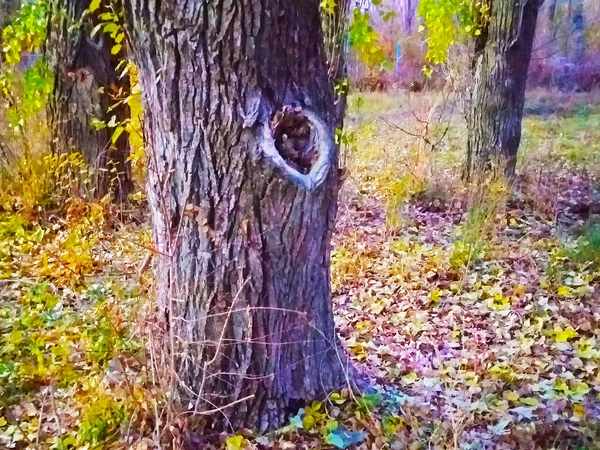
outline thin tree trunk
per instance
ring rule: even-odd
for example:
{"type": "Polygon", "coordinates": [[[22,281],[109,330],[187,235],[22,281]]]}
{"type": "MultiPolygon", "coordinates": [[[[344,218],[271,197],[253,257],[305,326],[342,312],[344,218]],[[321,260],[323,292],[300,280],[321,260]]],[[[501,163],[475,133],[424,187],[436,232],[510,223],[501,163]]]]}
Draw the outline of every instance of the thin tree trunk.
{"type": "Polygon", "coordinates": [[[527,75],[532,49],[540,0],[517,1],[511,0],[496,0],[491,3],[490,14],[488,24],[476,41],[474,64],[474,85],[468,117],[468,132],[467,159],[465,165],[465,177],[468,179],[483,171],[503,168],[508,176],[514,176],[518,149],[521,138],[521,130],[527,75]]]}
{"type": "Polygon", "coordinates": [[[576,64],[581,65],[583,64],[585,56],[585,29],[584,6],[584,0],[576,0],[573,10],[572,21],[572,26],[571,30],[573,38],[573,60],[576,64]]]}
{"type": "Polygon", "coordinates": [[[549,25],[551,32],[551,36],[553,39],[556,38],[556,22],[555,24],[556,12],[557,0],[552,0],[549,2],[548,13],[548,17],[549,25]]]}
{"type": "Polygon", "coordinates": [[[415,11],[417,4],[417,0],[405,0],[404,23],[404,31],[407,36],[411,36],[413,31],[416,11],[415,11]]]}
{"type": "Polygon", "coordinates": [[[6,25],[10,22],[12,15],[16,13],[20,6],[20,0],[0,0],[0,43],[2,39],[2,31],[6,25]]]}
{"type": "Polygon", "coordinates": [[[144,100],[146,142],[150,153],[148,195],[152,211],[154,241],[159,257],[156,266],[158,306],[164,321],[166,349],[172,357],[168,371],[181,405],[191,405],[192,412],[217,411],[208,424],[216,429],[246,427],[258,430],[278,427],[303,404],[345,385],[344,357],[336,344],[330,290],[330,242],[335,219],[338,188],[337,152],[332,144],[336,115],[333,88],[328,72],[319,16],[319,0],[184,1],[158,2],[147,0],[126,0],[125,5],[129,34],[136,56],[144,100]],[[273,141],[280,153],[307,121],[277,131],[273,139],[270,122],[300,109],[309,117],[312,131],[319,129],[317,144],[332,151],[322,153],[307,175],[293,174],[288,167],[301,161],[289,158],[287,166],[277,163],[273,141]]]}
{"type": "Polygon", "coordinates": [[[91,188],[93,197],[100,198],[112,192],[117,200],[125,200],[132,190],[131,171],[129,161],[129,142],[126,133],[122,133],[113,144],[112,139],[114,128],[108,127],[99,129],[91,124],[94,120],[108,124],[114,115],[114,123],[121,123],[129,118],[129,109],[126,104],[122,104],[109,111],[116,101],[110,96],[129,92],[129,77],[120,78],[116,68],[123,56],[122,51],[115,55],[111,54],[113,44],[109,36],[100,31],[93,39],[90,32],[97,23],[97,13],[88,14],[84,20],[84,13],[90,4],[90,0],[55,0],[52,5],[49,27],[48,47],[55,70],[55,85],[49,104],[49,112],[52,134],[52,148],[55,153],[81,152],[86,162],[92,170],[91,188]]]}
{"type": "Polygon", "coordinates": [[[334,121],[336,128],[342,129],[345,116],[347,97],[349,89],[349,84],[346,60],[347,56],[347,33],[350,21],[351,7],[351,0],[337,0],[332,14],[326,13],[322,13],[322,25],[325,43],[328,67],[328,72],[330,79],[335,85],[335,95],[336,117],[334,121]]]}

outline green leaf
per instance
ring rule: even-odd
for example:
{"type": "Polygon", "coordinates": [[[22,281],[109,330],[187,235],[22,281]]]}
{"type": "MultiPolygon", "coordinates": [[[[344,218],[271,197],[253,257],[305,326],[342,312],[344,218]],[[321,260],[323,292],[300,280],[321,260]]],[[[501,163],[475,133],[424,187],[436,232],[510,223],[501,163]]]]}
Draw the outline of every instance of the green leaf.
{"type": "Polygon", "coordinates": [[[6,378],[10,377],[14,370],[14,365],[10,363],[4,362],[0,362],[0,378],[6,378]]]}
{"type": "Polygon", "coordinates": [[[105,122],[94,117],[93,116],[90,120],[90,124],[92,128],[93,128],[97,131],[101,130],[107,127],[107,125],[105,122]]]}

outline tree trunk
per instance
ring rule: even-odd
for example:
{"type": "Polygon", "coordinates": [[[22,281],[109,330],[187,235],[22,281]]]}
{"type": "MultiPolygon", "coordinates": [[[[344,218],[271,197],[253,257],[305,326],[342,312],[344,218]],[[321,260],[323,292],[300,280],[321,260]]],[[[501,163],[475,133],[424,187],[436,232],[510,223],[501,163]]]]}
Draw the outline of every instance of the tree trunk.
{"type": "Polygon", "coordinates": [[[557,0],[550,0],[548,8],[548,16],[549,26],[552,32],[552,36],[555,37],[555,20],[556,14],[557,0]]]}
{"type": "Polygon", "coordinates": [[[550,32],[551,45],[548,53],[552,54],[556,45],[557,33],[558,25],[556,22],[556,16],[557,0],[550,0],[548,8],[548,25],[550,32]]]}
{"type": "Polygon", "coordinates": [[[114,115],[114,123],[122,123],[129,118],[129,108],[125,103],[115,107],[115,97],[128,93],[130,88],[128,77],[119,78],[116,67],[124,56],[122,51],[114,55],[110,53],[114,43],[101,30],[93,39],[90,32],[98,22],[97,11],[82,18],[90,4],[90,0],[53,0],[49,25],[48,47],[55,70],[55,85],[49,104],[52,138],[52,150],[56,153],[81,152],[92,172],[91,191],[92,197],[99,198],[111,193],[122,202],[132,192],[131,170],[129,162],[129,144],[127,133],[122,133],[113,144],[112,138],[115,127],[98,128],[92,125],[93,120],[108,124],[114,115]]]}
{"type": "Polygon", "coordinates": [[[0,42],[2,38],[2,31],[6,25],[8,25],[13,14],[19,9],[20,5],[20,0],[0,0],[0,42]]]}
{"type": "Polygon", "coordinates": [[[416,13],[417,4],[417,0],[405,0],[404,21],[404,31],[407,36],[411,36],[413,32],[414,25],[416,13]]]}
{"type": "Polygon", "coordinates": [[[474,63],[474,85],[468,117],[468,133],[467,156],[464,175],[468,179],[483,171],[504,169],[509,178],[515,174],[516,159],[521,137],[521,130],[527,75],[532,49],[540,0],[517,1],[511,0],[493,0],[491,4],[488,23],[476,41],[474,63]]]}
{"type": "Polygon", "coordinates": [[[581,65],[584,63],[585,53],[585,30],[584,7],[584,0],[576,0],[573,7],[572,24],[573,48],[573,60],[576,64],[581,65]]]}
{"type": "Polygon", "coordinates": [[[333,320],[330,286],[330,242],[335,219],[338,188],[337,151],[332,142],[336,117],[333,87],[328,71],[319,15],[319,0],[184,1],[154,2],[147,0],[126,0],[125,5],[127,26],[136,56],[144,100],[146,142],[150,153],[148,195],[152,211],[155,248],[159,256],[156,266],[158,308],[165,323],[165,343],[171,357],[168,369],[181,405],[190,405],[193,412],[219,411],[205,424],[215,429],[245,427],[262,430],[278,427],[303,404],[345,385],[344,355],[338,347],[333,320]],[[307,163],[306,150],[318,148],[307,163]]]}
{"type": "Polygon", "coordinates": [[[326,13],[322,11],[321,20],[325,43],[325,48],[327,59],[329,79],[334,83],[335,89],[335,98],[336,116],[334,122],[336,128],[342,129],[344,121],[349,88],[349,84],[346,60],[347,54],[347,33],[350,22],[351,6],[351,0],[337,0],[334,9],[333,13],[326,13]]]}

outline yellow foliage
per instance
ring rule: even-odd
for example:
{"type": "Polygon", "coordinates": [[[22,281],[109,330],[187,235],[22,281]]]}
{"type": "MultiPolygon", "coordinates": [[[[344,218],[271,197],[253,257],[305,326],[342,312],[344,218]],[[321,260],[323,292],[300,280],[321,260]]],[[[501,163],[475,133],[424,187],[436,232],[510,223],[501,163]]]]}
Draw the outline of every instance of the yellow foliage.
{"type": "Polygon", "coordinates": [[[563,343],[568,341],[568,340],[578,336],[577,332],[571,327],[569,327],[563,330],[561,327],[555,327],[553,331],[553,333],[557,342],[561,342],[563,343]]]}

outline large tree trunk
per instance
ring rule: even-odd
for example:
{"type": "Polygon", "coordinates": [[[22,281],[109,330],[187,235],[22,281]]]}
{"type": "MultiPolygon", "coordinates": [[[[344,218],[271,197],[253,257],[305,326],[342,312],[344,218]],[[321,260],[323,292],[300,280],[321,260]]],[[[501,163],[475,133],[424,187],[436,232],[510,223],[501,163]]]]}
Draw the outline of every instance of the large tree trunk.
{"type": "Polygon", "coordinates": [[[182,405],[192,404],[192,411],[218,411],[208,423],[217,430],[228,425],[262,430],[277,427],[302,404],[341,387],[345,383],[344,357],[336,343],[330,291],[330,242],[335,218],[338,187],[337,154],[332,139],[336,117],[332,82],[329,78],[319,18],[319,0],[171,1],[129,0],[124,2],[129,30],[137,60],[144,99],[144,123],[149,155],[148,196],[152,211],[155,246],[159,256],[156,266],[158,306],[165,323],[165,341],[172,357],[169,369],[182,405]],[[303,160],[299,154],[308,129],[320,152],[316,162],[303,160]],[[272,120],[279,122],[272,134],[272,120]]]}
{"type": "Polygon", "coordinates": [[[465,168],[465,177],[469,178],[482,171],[504,169],[508,176],[514,176],[518,149],[520,144],[522,119],[528,68],[531,56],[538,12],[543,0],[490,0],[490,15],[486,26],[476,42],[474,65],[474,85],[468,117],[468,134],[467,157],[465,168]]]}
{"type": "Polygon", "coordinates": [[[129,144],[127,133],[122,133],[113,144],[112,139],[114,128],[110,127],[100,128],[92,125],[93,119],[108,124],[114,115],[116,123],[122,123],[129,118],[129,107],[123,103],[114,108],[116,95],[129,92],[129,77],[120,78],[116,68],[123,56],[122,51],[115,55],[110,52],[114,44],[108,35],[100,32],[92,39],[91,32],[97,21],[97,11],[82,18],[91,0],[53,0],[49,25],[48,47],[55,70],[55,85],[49,104],[49,113],[52,135],[52,148],[55,153],[81,152],[92,171],[91,188],[93,197],[100,198],[111,192],[119,200],[125,200],[132,190],[131,171],[129,161],[129,144]]]}

